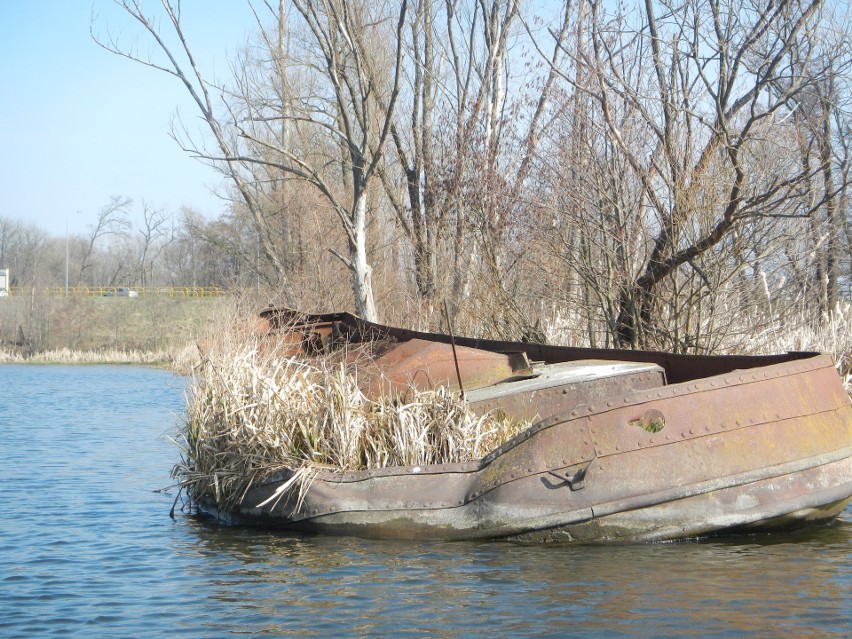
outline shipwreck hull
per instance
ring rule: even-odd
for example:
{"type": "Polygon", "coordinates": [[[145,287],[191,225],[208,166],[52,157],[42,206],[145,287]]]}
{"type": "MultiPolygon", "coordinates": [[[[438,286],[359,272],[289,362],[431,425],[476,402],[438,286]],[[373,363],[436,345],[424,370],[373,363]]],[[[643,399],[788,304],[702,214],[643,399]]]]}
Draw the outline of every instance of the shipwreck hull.
{"type": "MultiPolygon", "coordinates": [[[[517,405],[523,413],[536,406],[536,392],[547,396],[547,413],[535,425],[478,462],[346,472],[318,471],[299,490],[280,490],[292,475],[287,472],[251,489],[236,508],[218,515],[238,522],[331,534],[420,539],[470,539],[503,538],[534,541],[628,542],[679,539],[732,531],[767,530],[833,520],[852,499],[852,406],[829,356],[800,353],[772,358],[697,358],[648,353],[630,354],[634,360],[660,366],[671,383],[656,386],[643,381],[632,387],[622,380],[587,403],[576,403],[577,383],[528,392],[517,405]]],[[[625,357],[623,352],[524,345],[530,358],[556,362],[575,357],[610,358],[625,357]]],[[[503,352],[518,344],[459,339],[459,343],[503,352]]],[[[391,328],[400,340],[413,333],[391,328]]],[[[334,315],[335,321],[353,321],[350,316],[334,315]]]]}

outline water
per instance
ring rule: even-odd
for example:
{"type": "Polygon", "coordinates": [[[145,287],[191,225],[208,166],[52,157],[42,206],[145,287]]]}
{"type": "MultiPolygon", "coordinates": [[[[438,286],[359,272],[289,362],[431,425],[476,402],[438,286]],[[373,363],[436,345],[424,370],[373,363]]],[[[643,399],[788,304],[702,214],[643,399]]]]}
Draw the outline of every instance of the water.
{"type": "Polygon", "coordinates": [[[295,535],[219,526],[178,513],[174,521],[168,516],[175,494],[155,492],[171,483],[168,474],[178,452],[167,439],[182,408],[183,382],[166,372],[133,367],[0,366],[0,637],[387,637],[852,637],[852,509],[835,526],[781,536],[744,537],[722,541],[613,547],[522,546],[505,543],[410,543],[295,535]]]}

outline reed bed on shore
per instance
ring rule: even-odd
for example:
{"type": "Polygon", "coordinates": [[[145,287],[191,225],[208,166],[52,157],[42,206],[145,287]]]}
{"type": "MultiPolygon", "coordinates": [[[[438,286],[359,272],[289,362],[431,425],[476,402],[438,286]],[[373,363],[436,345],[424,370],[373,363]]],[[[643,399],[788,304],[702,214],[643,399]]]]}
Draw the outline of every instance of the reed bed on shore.
{"type": "Polygon", "coordinates": [[[176,347],[166,350],[109,349],[91,350],[83,350],[63,348],[24,353],[19,351],[0,349],[0,364],[50,364],[97,365],[120,364],[164,367],[173,370],[178,374],[189,375],[200,360],[197,345],[193,343],[188,343],[180,347],[176,347]]]}
{"type": "Polygon", "coordinates": [[[25,354],[0,350],[0,363],[32,363],[55,364],[107,364],[170,365],[174,360],[173,353],[166,351],[153,351],[110,349],[92,351],[61,348],[25,354]]]}
{"type": "Polygon", "coordinates": [[[312,470],[347,471],[395,466],[451,463],[479,458],[528,426],[492,415],[476,416],[462,398],[442,387],[427,392],[410,388],[404,394],[378,399],[368,398],[359,386],[356,367],[326,357],[308,358],[282,354],[276,347],[253,336],[239,340],[229,339],[218,344],[208,344],[203,362],[198,366],[187,400],[187,415],[177,441],[182,450],[182,459],[173,469],[173,476],[192,499],[209,499],[226,508],[239,502],[252,485],[284,469],[298,472],[296,478],[307,481],[312,470]]]}

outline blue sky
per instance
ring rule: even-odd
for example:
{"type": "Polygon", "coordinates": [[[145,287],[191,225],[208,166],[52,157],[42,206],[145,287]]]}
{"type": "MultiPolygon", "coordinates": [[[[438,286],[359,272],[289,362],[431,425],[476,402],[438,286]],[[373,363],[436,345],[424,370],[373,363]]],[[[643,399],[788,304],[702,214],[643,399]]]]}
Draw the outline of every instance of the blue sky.
{"type": "MultiPolygon", "coordinates": [[[[224,203],[212,191],[223,186],[219,174],[186,155],[168,135],[171,118],[178,108],[185,122],[197,122],[197,115],[183,90],[173,78],[106,52],[93,42],[89,33],[93,7],[97,15],[94,28],[104,33],[108,27],[127,41],[139,33],[129,18],[118,12],[110,0],[63,0],[0,0],[0,216],[32,222],[54,235],[65,236],[66,224],[72,233],[84,231],[113,194],[133,198],[137,210],[142,200],[175,214],[185,204],[213,218],[224,210],[224,203]]],[[[228,56],[236,52],[253,28],[253,18],[242,0],[183,0],[183,21],[193,48],[207,71],[225,76],[228,56]]],[[[155,10],[160,3],[149,0],[144,4],[155,10]]]]}

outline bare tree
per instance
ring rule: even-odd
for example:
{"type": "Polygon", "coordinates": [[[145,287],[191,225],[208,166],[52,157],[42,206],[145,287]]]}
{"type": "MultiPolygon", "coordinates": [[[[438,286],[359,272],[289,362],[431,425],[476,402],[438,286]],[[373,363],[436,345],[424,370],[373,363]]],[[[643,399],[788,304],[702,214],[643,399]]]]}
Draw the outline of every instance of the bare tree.
{"type": "Polygon", "coordinates": [[[270,264],[286,301],[292,301],[286,262],[285,247],[278,244],[273,228],[258,196],[258,188],[250,165],[253,159],[241,157],[238,144],[229,128],[228,109],[220,115],[214,94],[220,97],[228,93],[209,82],[202,72],[186,37],[181,20],[180,5],[169,0],[161,2],[167,25],[166,31],[161,30],[159,20],[146,13],[140,0],[115,0],[115,4],[134,20],[151,39],[164,58],[162,63],[150,55],[143,57],[136,48],[122,46],[117,35],[110,33],[102,37],[92,29],[92,36],[96,43],[108,51],[172,76],[182,84],[195,104],[214,140],[214,150],[208,150],[193,141],[186,129],[178,124],[172,131],[173,136],[187,152],[204,161],[209,162],[230,179],[243,203],[250,213],[263,253],[270,264]],[[175,44],[169,44],[171,39],[177,40],[175,44]]]}
{"type": "Polygon", "coordinates": [[[605,148],[624,165],[625,173],[618,181],[629,189],[626,207],[617,207],[635,221],[628,226],[617,221],[610,236],[628,254],[639,254],[642,259],[632,265],[621,261],[623,283],[616,288],[616,334],[620,345],[636,347],[655,344],[687,349],[695,346],[694,336],[675,337],[695,307],[696,295],[718,295],[721,290],[700,264],[705,258],[738,270],[744,263],[725,262],[720,252],[744,246],[736,237],[752,225],[786,218],[807,218],[824,203],[824,195],[810,200],[802,195],[817,169],[796,161],[795,134],[788,111],[795,98],[821,77],[805,58],[803,67],[790,64],[790,53],[819,26],[820,1],[795,2],[743,7],[729,0],[645,1],[639,14],[605,13],[602,5],[589,2],[588,47],[579,51],[565,50],[582,73],[560,73],[573,91],[579,91],[594,101],[594,129],[604,135],[606,147],[596,147],[594,156],[605,148]],[[684,296],[684,303],[665,304],[672,294],[684,296]],[[693,277],[698,287],[685,286],[693,277]]]}
{"type": "MultiPolygon", "coordinates": [[[[391,128],[393,149],[381,171],[382,183],[401,230],[410,244],[416,295],[427,301],[439,291],[449,302],[454,314],[460,301],[468,300],[466,311],[493,325],[490,330],[508,334],[496,325],[495,318],[520,330],[529,324],[514,292],[511,271],[518,268],[518,257],[524,253],[516,234],[538,145],[547,117],[557,72],[547,67],[541,75],[524,68],[528,76],[521,82],[511,70],[510,57],[518,46],[521,4],[513,0],[434,1],[423,0],[415,4],[409,24],[407,45],[412,60],[406,68],[407,86],[402,98],[405,102],[391,128]]],[[[553,56],[560,57],[560,46],[553,46],[553,56]]]]}
{"type": "Polygon", "coordinates": [[[435,4],[430,0],[422,0],[416,3],[410,15],[408,49],[411,61],[406,73],[408,102],[391,123],[391,131],[394,153],[386,155],[385,162],[379,166],[379,175],[398,222],[413,251],[414,278],[417,294],[428,299],[435,293],[436,262],[436,246],[443,218],[436,204],[434,192],[433,121],[436,104],[436,91],[440,83],[439,58],[435,52],[437,33],[435,25],[435,4]],[[399,169],[402,175],[397,177],[395,169],[399,169]]]}
{"type": "Polygon", "coordinates": [[[164,210],[142,201],[142,225],[137,225],[139,284],[144,287],[152,285],[154,265],[160,254],[172,240],[172,230],[170,226],[168,216],[164,210]]]}
{"type": "MultiPolygon", "coordinates": [[[[403,54],[402,35],[407,8],[406,0],[401,1],[391,41],[392,71],[389,82],[382,77],[382,60],[370,54],[383,48],[379,46],[381,34],[389,35],[386,30],[373,27],[387,19],[383,14],[371,15],[367,6],[335,0],[323,2],[295,2],[294,6],[302,15],[316,43],[332,88],[331,104],[342,151],[342,162],[351,201],[348,205],[340,201],[335,190],[314,170],[309,171],[296,160],[294,169],[310,178],[328,200],[340,220],[347,235],[349,252],[348,259],[341,258],[351,271],[356,310],[367,319],[377,319],[372,283],[371,268],[367,259],[368,189],[376,175],[389,134],[399,90],[403,54]]],[[[314,122],[321,121],[312,116],[314,122]]]]}
{"type": "Polygon", "coordinates": [[[112,196],[109,202],[98,213],[96,221],[88,227],[89,231],[86,237],[80,261],[79,271],[76,280],[76,286],[82,285],[87,272],[92,268],[96,244],[100,238],[110,235],[124,233],[130,226],[127,216],[128,209],[132,204],[132,199],[120,196],[112,196]]]}
{"type": "Polygon", "coordinates": [[[10,251],[15,242],[17,236],[19,232],[20,223],[10,218],[4,217],[0,217],[0,268],[6,268],[10,259],[10,251]]]}
{"type": "Polygon", "coordinates": [[[137,1],[122,0],[117,3],[145,29],[168,60],[161,64],[121,48],[113,37],[98,42],[109,50],[170,74],[182,82],[200,110],[216,142],[216,152],[203,152],[196,145],[189,150],[220,167],[232,179],[254,221],[260,243],[282,282],[288,285],[286,263],[275,243],[264,198],[270,168],[312,184],[322,194],[347,235],[348,255],[338,255],[351,272],[356,311],[369,319],[377,318],[368,257],[367,230],[369,222],[368,193],[385,146],[398,92],[402,62],[401,34],[407,9],[407,0],[401,1],[397,14],[376,3],[335,0],[291,3],[306,32],[304,67],[314,72],[319,91],[292,94],[287,77],[287,40],[289,29],[284,3],[266,5],[274,19],[274,32],[261,31],[271,64],[273,82],[259,83],[246,64],[235,70],[235,90],[228,94],[231,103],[227,112],[217,116],[207,83],[195,62],[181,25],[179,9],[168,0],[161,3],[178,46],[171,47],[137,1]],[[302,135],[329,135],[340,152],[338,172],[331,172],[294,147],[289,136],[298,127],[302,135]],[[390,55],[390,73],[386,73],[385,56],[390,55]],[[344,189],[339,189],[335,176],[343,179],[344,189]],[[176,59],[179,52],[185,62],[176,59]]]}

